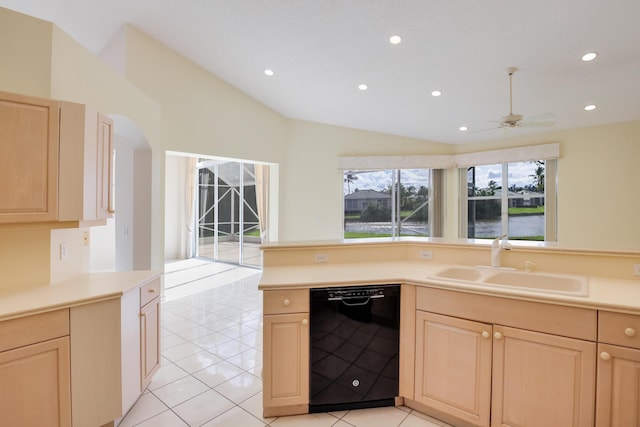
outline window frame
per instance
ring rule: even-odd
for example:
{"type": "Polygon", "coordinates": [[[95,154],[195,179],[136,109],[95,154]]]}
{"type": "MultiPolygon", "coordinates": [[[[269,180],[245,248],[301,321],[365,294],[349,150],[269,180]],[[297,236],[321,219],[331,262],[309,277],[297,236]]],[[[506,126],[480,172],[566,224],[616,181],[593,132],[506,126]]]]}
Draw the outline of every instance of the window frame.
{"type": "MultiPolygon", "coordinates": [[[[545,191],[544,195],[545,201],[545,211],[544,242],[557,241],[557,159],[545,159],[545,191]]],[[[459,196],[458,234],[460,238],[468,238],[468,171],[470,167],[482,166],[478,164],[458,168],[459,184],[458,192],[459,196]]],[[[493,163],[502,165],[502,193],[499,199],[501,202],[501,235],[506,229],[508,232],[508,208],[509,204],[508,185],[508,164],[525,161],[536,161],[540,159],[524,160],[512,161],[493,163]]],[[[498,197],[488,197],[485,199],[498,199],[498,197]]],[[[522,240],[524,241],[533,242],[533,240],[522,240]]]]}
{"type": "MultiPolygon", "coordinates": [[[[396,168],[380,169],[380,171],[389,171],[391,176],[391,181],[390,185],[391,189],[391,198],[389,208],[391,212],[390,222],[392,238],[401,237],[402,225],[403,221],[399,218],[400,206],[400,195],[397,190],[399,181],[402,185],[401,175],[403,170],[419,169],[426,170],[428,174],[426,186],[428,195],[427,200],[428,217],[427,224],[428,235],[418,237],[442,237],[443,233],[444,215],[444,176],[446,171],[443,169],[436,169],[424,167],[413,167],[409,168],[396,168]]],[[[342,196],[343,202],[343,228],[342,233],[344,237],[346,222],[344,215],[346,206],[345,199],[346,194],[343,187],[342,196]]],[[[368,171],[365,169],[362,170],[354,169],[342,171],[343,179],[343,183],[345,175],[350,174],[368,171]]]]}

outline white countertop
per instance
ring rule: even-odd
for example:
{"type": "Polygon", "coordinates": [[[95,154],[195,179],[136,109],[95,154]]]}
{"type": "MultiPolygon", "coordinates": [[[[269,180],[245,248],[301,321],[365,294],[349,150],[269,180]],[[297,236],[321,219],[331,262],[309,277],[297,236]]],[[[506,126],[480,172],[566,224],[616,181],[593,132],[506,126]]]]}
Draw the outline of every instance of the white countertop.
{"type": "Polygon", "coordinates": [[[264,290],[308,288],[389,283],[404,283],[490,295],[571,306],[612,310],[636,314],[640,314],[640,280],[628,280],[588,276],[589,296],[581,296],[557,294],[540,291],[480,283],[466,283],[459,281],[437,280],[430,276],[451,265],[408,261],[394,261],[392,262],[327,264],[265,267],[258,288],[264,290]]]}
{"type": "Polygon", "coordinates": [[[152,271],[133,271],[129,272],[115,272],[93,273],[84,274],[58,283],[21,289],[7,290],[0,292],[0,321],[89,303],[107,299],[118,298],[126,292],[159,276],[162,272],[152,271]]]}

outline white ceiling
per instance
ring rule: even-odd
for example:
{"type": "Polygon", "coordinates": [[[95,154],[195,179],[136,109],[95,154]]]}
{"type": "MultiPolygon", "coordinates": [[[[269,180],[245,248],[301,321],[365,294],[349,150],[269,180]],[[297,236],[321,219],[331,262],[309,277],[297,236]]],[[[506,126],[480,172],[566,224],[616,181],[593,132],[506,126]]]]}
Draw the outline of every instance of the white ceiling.
{"type": "Polygon", "coordinates": [[[0,6],[52,21],[96,55],[123,25],[129,23],[180,53],[242,91],[287,117],[448,143],[465,143],[541,132],[640,119],[640,0],[627,0],[189,0],[0,0],[0,6]],[[547,128],[498,129],[476,133],[461,133],[457,127],[466,124],[471,132],[492,127],[509,111],[509,85],[506,68],[519,67],[513,81],[513,111],[528,118],[547,112],[555,114],[555,126],[547,128]],[[592,50],[600,54],[595,61],[583,63],[580,56],[592,50]],[[396,33],[404,39],[400,45],[391,45],[387,39],[396,33]],[[589,103],[599,107],[589,113],[582,109],[589,103]],[[439,98],[430,96],[434,89],[444,92],[439,98]],[[263,72],[268,67],[276,74],[267,78],[263,72]],[[363,92],[356,87],[363,82],[370,88],[363,92]]]}

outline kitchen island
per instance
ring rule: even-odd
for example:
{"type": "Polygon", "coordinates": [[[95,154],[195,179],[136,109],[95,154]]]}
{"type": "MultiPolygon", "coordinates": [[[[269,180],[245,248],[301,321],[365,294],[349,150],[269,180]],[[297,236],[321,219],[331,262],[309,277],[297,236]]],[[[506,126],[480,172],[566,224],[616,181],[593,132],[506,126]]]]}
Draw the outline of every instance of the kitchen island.
{"type": "Polygon", "coordinates": [[[633,275],[634,264],[640,263],[640,253],[627,251],[600,251],[564,249],[542,244],[527,245],[517,242],[511,252],[503,254],[501,269],[488,269],[491,251],[490,244],[476,241],[456,241],[399,239],[392,241],[282,243],[264,246],[264,269],[259,287],[264,291],[264,415],[269,416],[307,413],[309,403],[309,328],[313,321],[309,314],[309,288],[392,283],[402,283],[401,298],[399,395],[395,401],[457,426],[520,425],[625,425],[636,421],[636,396],[622,402],[614,397],[623,390],[634,390],[631,378],[640,374],[640,277],[633,275]],[[496,272],[513,271],[518,280],[530,279],[537,287],[519,283],[509,285],[490,283],[496,272]],[[551,287],[573,279],[587,284],[586,289],[556,291],[551,287]]]}

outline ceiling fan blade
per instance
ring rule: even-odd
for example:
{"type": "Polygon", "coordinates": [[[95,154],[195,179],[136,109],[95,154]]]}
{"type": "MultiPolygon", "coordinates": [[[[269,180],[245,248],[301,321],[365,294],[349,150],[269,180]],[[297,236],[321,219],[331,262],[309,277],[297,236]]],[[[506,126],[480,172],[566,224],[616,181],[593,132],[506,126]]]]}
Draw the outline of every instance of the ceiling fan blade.
{"type": "Polygon", "coordinates": [[[529,117],[519,123],[520,126],[525,127],[546,127],[551,126],[555,124],[555,115],[552,113],[547,112],[547,113],[540,114],[535,116],[529,117]]]}
{"type": "Polygon", "coordinates": [[[499,129],[504,127],[502,126],[497,126],[495,127],[487,128],[473,131],[465,132],[468,134],[473,134],[487,131],[499,129]]]}
{"type": "Polygon", "coordinates": [[[533,122],[523,121],[518,124],[517,127],[548,127],[552,126],[556,123],[552,121],[544,122],[533,122]]]}

